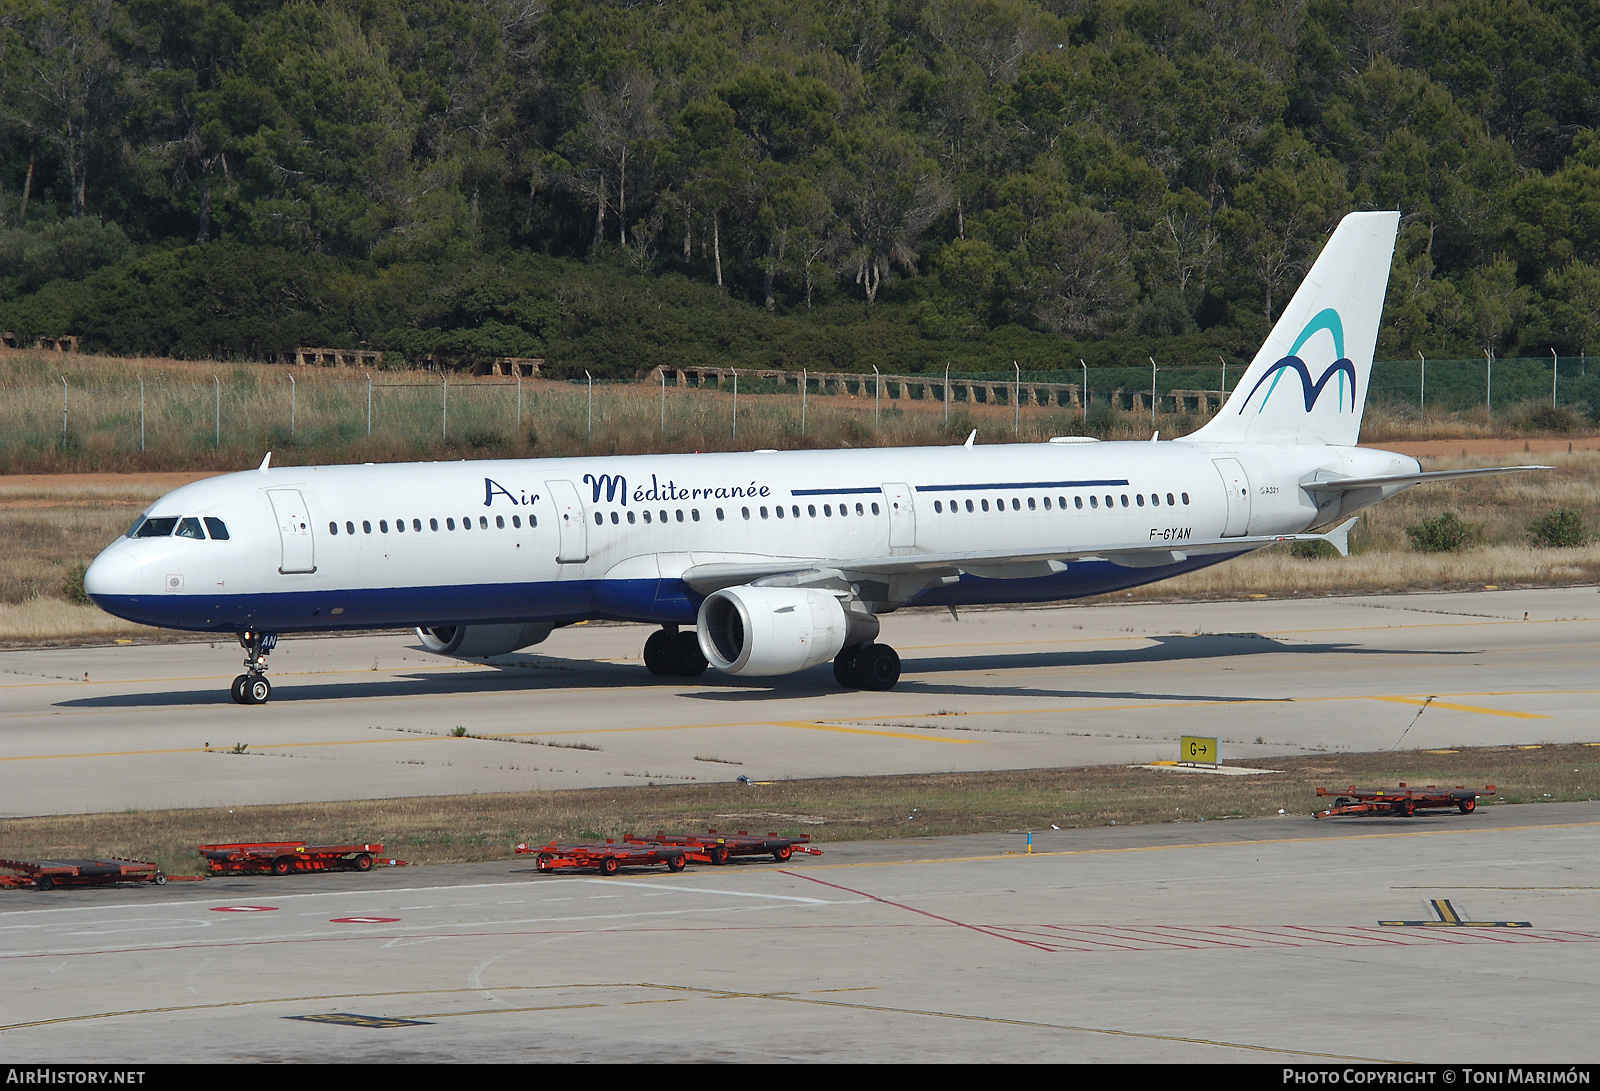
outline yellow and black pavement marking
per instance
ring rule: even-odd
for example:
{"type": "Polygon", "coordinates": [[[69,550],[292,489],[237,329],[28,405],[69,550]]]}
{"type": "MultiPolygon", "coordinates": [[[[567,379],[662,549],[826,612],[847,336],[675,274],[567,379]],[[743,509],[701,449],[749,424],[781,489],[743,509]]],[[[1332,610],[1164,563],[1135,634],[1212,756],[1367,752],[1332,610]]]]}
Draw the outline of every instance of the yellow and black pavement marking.
{"type": "Polygon", "coordinates": [[[1505,928],[1532,928],[1531,922],[1521,921],[1499,921],[1481,922],[1465,920],[1448,899],[1431,899],[1430,904],[1437,916],[1437,920],[1391,921],[1378,921],[1380,926],[1388,927],[1505,928]]]}

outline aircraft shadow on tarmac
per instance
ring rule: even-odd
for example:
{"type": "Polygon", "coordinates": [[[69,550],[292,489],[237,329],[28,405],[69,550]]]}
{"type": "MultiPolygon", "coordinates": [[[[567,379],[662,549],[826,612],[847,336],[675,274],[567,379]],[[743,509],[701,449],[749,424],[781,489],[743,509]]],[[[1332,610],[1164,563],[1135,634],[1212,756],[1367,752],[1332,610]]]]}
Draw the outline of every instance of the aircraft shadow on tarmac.
{"type": "MultiPolygon", "coordinates": [[[[275,690],[272,704],[364,698],[473,695],[534,690],[624,686],[690,688],[683,696],[710,701],[751,701],[835,696],[841,693],[827,666],[779,678],[740,678],[711,672],[698,679],[654,678],[632,663],[563,660],[521,653],[491,663],[498,671],[399,674],[371,680],[330,682],[285,682],[275,690]]],[[[1256,633],[1155,636],[1144,646],[1080,651],[1054,650],[910,659],[904,664],[907,677],[895,692],[922,695],[993,695],[1042,697],[1239,702],[1239,697],[1181,693],[1006,686],[1002,679],[981,686],[939,681],[928,675],[1028,669],[1146,665],[1274,654],[1316,655],[1451,656],[1475,654],[1470,651],[1370,649],[1343,643],[1284,643],[1256,633]]],[[[227,690],[220,686],[194,690],[104,695],[56,702],[58,708],[143,708],[231,704],[227,690]]]]}

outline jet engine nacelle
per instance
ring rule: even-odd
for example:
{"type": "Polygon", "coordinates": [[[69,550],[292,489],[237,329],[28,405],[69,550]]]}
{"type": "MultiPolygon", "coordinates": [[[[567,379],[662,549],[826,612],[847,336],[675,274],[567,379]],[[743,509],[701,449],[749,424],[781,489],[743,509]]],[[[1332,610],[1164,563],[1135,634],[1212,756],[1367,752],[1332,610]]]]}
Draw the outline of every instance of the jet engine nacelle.
{"type": "Polygon", "coordinates": [[[738,586],[716,591],[704,600],[698,613],[697,630],[700,647],[711,665],[724,672],[737,675],[766,676],[796,672],[831,660],[847,644],[868,642],[877,634],[877,620],[871,615],[847,614],[836,595],[815,589],[738,586]]]}
{"type": "Polygon", "coordinates": [[[459,658],[483,658],[506,654],[542,642],[555,627],[549,623],[515,623],[517,624],[442,626],[415,629],[424,649],[436,654],[459,658]]]}

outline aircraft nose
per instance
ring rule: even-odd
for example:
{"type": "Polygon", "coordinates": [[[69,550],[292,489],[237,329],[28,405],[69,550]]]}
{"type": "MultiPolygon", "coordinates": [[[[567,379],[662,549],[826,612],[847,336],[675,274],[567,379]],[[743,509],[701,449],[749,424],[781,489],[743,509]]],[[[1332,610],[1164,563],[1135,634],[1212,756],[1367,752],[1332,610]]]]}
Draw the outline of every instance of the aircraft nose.
{"type": "Polygon", "coordinates": [[[91,563],[84,575],[84,589],[91,600],[104,608],[107,601],[124,596],[136,596],[140,594],[142,576],[140,562],[124,546],[117,544],[106,549],[91,563]]]}

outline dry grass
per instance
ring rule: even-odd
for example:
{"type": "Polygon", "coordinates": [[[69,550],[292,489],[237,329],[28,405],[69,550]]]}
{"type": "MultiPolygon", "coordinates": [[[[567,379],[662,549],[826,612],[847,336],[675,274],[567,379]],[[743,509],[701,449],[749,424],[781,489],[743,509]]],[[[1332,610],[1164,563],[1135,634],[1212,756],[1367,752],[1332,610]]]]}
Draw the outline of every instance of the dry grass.
{"type": "Polygon", "coordinates": [[[1314,788],[1407,784],[1496,785],[1505,803],[1584,800],[1600,797],[1600,745],[1575,744],[1427,752],[1318,755],[1257,763],[1281,772],[1259,777],[1222,777],[1117,767],[785,781],[744,786],[734,783],[384,800],[13,819],[0,821],[0,858],[113,855],[154,861],[175,875],[200,873],[196,844],[235,841],[307,840],[316,843],[384,843],[386,852],[420,865],[509,858],[517,843],[588,840],[635,832],[749,829],[753,832],[808,833],[821,842],[1144,823],[1310,813],[1320,807],[1314,788]]]}

